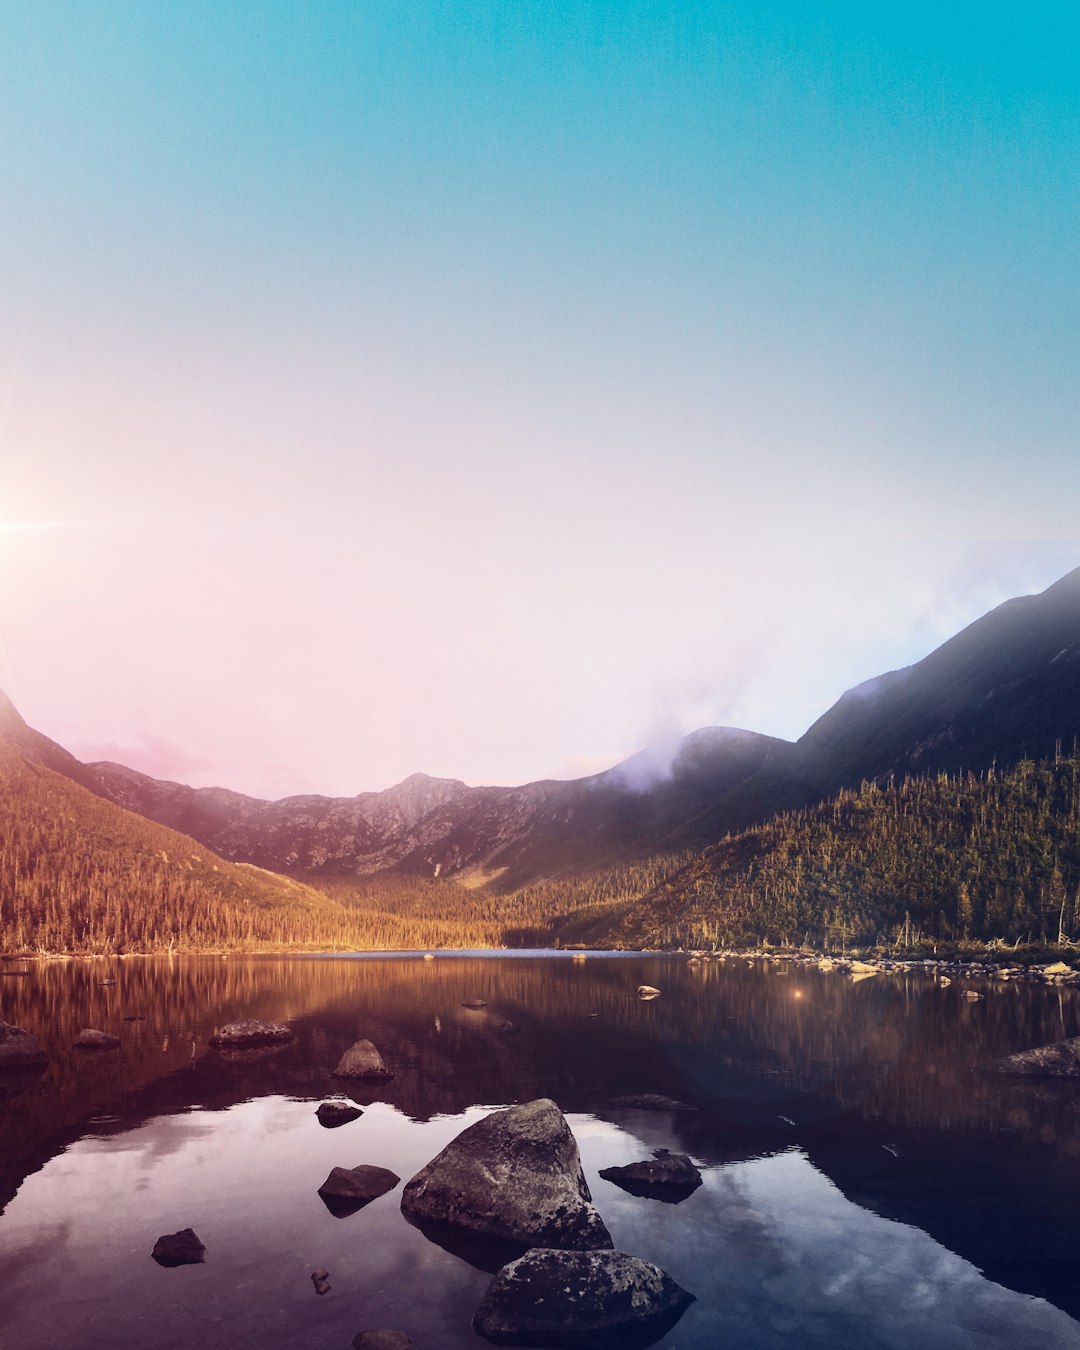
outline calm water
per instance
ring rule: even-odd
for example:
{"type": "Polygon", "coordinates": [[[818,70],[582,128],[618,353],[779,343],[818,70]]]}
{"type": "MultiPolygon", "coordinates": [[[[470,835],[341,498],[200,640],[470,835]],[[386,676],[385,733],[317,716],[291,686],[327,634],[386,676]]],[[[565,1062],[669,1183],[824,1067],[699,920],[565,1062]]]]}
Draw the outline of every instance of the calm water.
{"type": "Polygon", "coordinates": [[[922,974],[850,978],[733,960],[693,967],[674,957],[535,957],[130,959],[36,965],[30,977],[0,977],[0,1017],[35,1031],[52,1055],[44,1073],[0,1075],[0,1344],[7,1350],[171,1350],[175,1347],[345,1350],[363,1327],[400,1326],[425,1350],[486,1346],[470,1325],[491,1276],[430,1242],[400,1217],[400,1188],[345,1219],[334,1218],[315,1193],[333,1165],[376,1164],[408,1178],[486,1108],[550,1095],[565,1110],[578,1140],[594,1200],[619,1248],[660,1264],[698,1299],[658,1344],[682,1350],[730,1347],[1079,1347],[1080,1336],[1080,1086],[1009,1083],[976,1075],[979,1061],[1080,1032],[1076,992],[992,984],[979,1004],[962,1000],[963,980],[943,990],[922,974]],[[313,1114],[341,1052],[360,1036],[372,1038],[398,1076],[392,1083],[354,1094],[365,1115],[340,1129],[323,1130],[313,1114]],[[643,1158],[660,1145],[693,1155],[706,1183],[678,1206],[631,1196],[596,1176],[599,1168],[643,1158]],[[245,1016],[288,1021],[298,1034],[286,1048],[225,1059],[206,1045],[216,1025],[245,1016]],[[205,1265],[163,1270],[149,1256],[157,1236],[191,1226],[208,1248],[205,1265]],[[696,1104],[693,1115],[604,1109],[607,1097],[648,1090],[696,1104]],[[122,1050],[88,1055],[67,1049],[84,1025],[120,1034],[122,1050]],[[329,1269],[331,1292],[317,1297],[309,1273],[329,1269]],[[643,981],[664,990],[653,1003],[634,996],[643,981]],[[489,1000],[482,1012],[460,1006],[475,997],[489,1000]],[[521,1029],[510,1037],[497,1029],[508,1018],[521,1029]]]}

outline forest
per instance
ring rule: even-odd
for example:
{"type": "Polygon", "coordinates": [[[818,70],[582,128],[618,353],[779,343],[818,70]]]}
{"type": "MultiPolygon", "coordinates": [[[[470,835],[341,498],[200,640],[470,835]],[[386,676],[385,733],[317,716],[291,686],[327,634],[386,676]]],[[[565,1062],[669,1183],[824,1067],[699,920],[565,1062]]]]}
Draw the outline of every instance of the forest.
{"type": "Polygon", "coordinates": [[[781,814],[761,826],[721,840],[646,895],[599,922],[564,925],[563,940],[590,940],[601,933],[613,945],[696,947],[772,943],[832,950],[857,945],[910,949],[932,940],[1064,944],[1080,941],[1080,756],[1075,752],[1037,764],[1027,759],[1008,769],[975,774],[913,777],[881,784],[865,783],[813,808],[781,814]]]}
{"type": "Polygon", "coordinates": [[[122,809],[0,744],[0,951],[7,953],[94,953],[223,950],[353,950],[594,945],[607,947],[694,948],[772,943],[838,951],[857,945],[909,950],[935,940],[1080,945],[1080,753],[974,774],[867,783],[810,809],[786,813],[697,853],[666,854],[500,894],[453,879],[398,875],[285,877],[245,864],[230,864],[186,836],[122,809]]]}

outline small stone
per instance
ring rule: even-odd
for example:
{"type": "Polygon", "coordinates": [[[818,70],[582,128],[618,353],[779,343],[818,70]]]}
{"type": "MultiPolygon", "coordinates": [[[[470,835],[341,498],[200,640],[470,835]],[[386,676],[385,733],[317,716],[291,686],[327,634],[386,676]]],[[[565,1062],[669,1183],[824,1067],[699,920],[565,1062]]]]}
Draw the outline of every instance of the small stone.
{"type": "Polygon", "coordinates": [[[253,1019],[249,1019],[221,1026],[210,1039],[210,1045],[226,1047],[254,1046],[285,1042],[292,1039],[294,1032],[287,1025],[262,1021],[253,1019]]]}
{"type": "Polygon", "coordinates": [[[638,987],[637,992],[637,997],[643,1001],[649,1001],[658,997],[662,993],[659,989],[653,986],[643,984],[638,987]]]}
{"type": "Polygon", "coordinates": [[[316,1292],[320,1297],[329,1292],[331,1287],[329,1283],[329,1271],[325,1269],[322,1269],[311,1272],[311,1278],[316,1292]]]}
{"type": "Polygon", "coordinates": [[[676,1203],[686,1198],[702,1185],[701,1174],[687,1155],[670,1153],[662,1149],[656,1152],[653,1159],[599,1170],[599,1175],[635,1195],[676,1203]]]}
{"type": "Polygon", "coordinates": [[[481,1010],[487,1006],[486,1000],[480,999],[472,999],[462,1002],[461,1006],[470,1010],[481,1010]]]}
{"type": "Polygon", "coordinates": [[[387,1068],[379,1052],[372,1042],[365,1039],[354,1043],[342,1056],[332,1076],[337,1077],[361,1079],[371,1081],[384,1081],[394,1077],[393,1073],[387,1068]]]}
{"type": "Polygon", "coordinates": [[[346,1217],[393,1189],[400,1183],[400,1176],[387,1169],[365,1165],[350,1169],[334,1167],[318,1192],[329,1210],[337,1217],[346,1217]]]}
{"type": "Polygon", "coordinates": [[[604,1104],[606,1108],[620,1109],[687,1111],[696,1111],[696,1107],[661,1094],[649,1093],[623,1095],[610,1099],[604,1104]]]}
{"type": "Polygon", "coordinates": [[[80,1031],[74,1041],[73,1046],[80,1049],[95,1049],[102,1050],[115,1049],[121,1045],[120,1038],[99,1030],[86,1028],[80,1031]]]}
{"type": "Polygon", "coordinates": [[[157,1240],[152,1253],[153,1259],[160,1265],[167,1267],[203,1263],[205,1256],[205,1247],[191,1228],[187,1228],[170,1235],[164,1235],[157,1240]]]}
{"type": "Polygon", "coordinates": [[[963,996],[966,1001],[973,1002],[982,1000],[983,994],[977,991],[968,989],[970,990],[965,990],[963,996]]]}
{"type": "Polygon", "coordinates": [[[360,1108],[350,1103],[339,1101],[326,1101],[321,1104],[316,1111],[316,1115],[321,1125],[327,1128],[336,1128],[352,1121],[362,1116],[363,1112],[360,1108]]]}

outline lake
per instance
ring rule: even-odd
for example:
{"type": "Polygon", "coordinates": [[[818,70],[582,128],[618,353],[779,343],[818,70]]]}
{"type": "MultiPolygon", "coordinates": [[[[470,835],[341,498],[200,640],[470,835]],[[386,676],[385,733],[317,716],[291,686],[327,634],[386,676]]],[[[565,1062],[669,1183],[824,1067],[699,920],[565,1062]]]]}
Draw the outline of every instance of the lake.
{"type": "Polygon", "coordinates": [[[578,1141],[592,1196],[619,1249],[659,1264],[697,1299],[656,1344],[682,1350],[791,1347],[1080,1347],[1080,1085],[998,1080],[977,1074],[980,1062],[1080,1032],[1079,996],[1072,989],[957,980],[945,989],[921,971],[867,977],[733,958],[693,965],[676,956],[499,953],[338,957],[180,957],[8,963],[31,974],[0,976],[0,1018],[34,1031],[51,1054],[45,1070],[0,1073],[0,1344],[7,1350],[347,1349],[360,1329],[398,1326],[423,1350],[485,1347],[470,1322],[492,1277],[410,1227],[399,1210],[401,1187],[341,1219],[316,1194],[332,1166],[379,1165],[407,1179],[489,1108],[546,1096],[560,1104],[578,1141]],[[705,1183],[678,1205],[631,1195],[597,1175],[600,1168],[646,1158],[662,1147],[692,1155],[705,1183]],[[350,1093],[365,1114],[337,1130],[321,1127],[314,1108],[342,1086],[329,1077],[343,1050],[360,1037],[375,1041],[396,1079],[350,1093]],[[217,1025],[247,1017],[289,1022],[297,1035],[286,1047],[223,1056],[207,1044],[217,1025]],[[157,1238],[190,1226],[207,1248],[205,1264],[163,1269],[149,1255],[157,1238]],[[660,1092],[697,1107],[692,1113],[606,1107],[612,1096],[660,1092]],[[121,1050],[89,1053],[69,1048],[82,1026],[119,1034],[121,1050]],[[319,1297],[310,1277],[327,1269],[330,1291],[319,1297]],[[663,990],[651,1003],[635,997],[641,982],[663,990]]]}

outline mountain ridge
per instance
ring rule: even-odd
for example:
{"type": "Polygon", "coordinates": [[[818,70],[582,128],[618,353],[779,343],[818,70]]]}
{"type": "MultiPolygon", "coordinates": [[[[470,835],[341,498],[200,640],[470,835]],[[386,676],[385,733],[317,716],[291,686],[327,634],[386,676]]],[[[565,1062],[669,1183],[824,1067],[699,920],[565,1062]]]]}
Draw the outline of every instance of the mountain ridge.
{"type": "Polygon", "coordinates": [[[339,798],[308,794],[268,801],[222,788],[196,788],[156,779],[108,761],[85,765],[26,724],[6,697],[0,705],[0,738],[108,800],[190,835],[222,856],[284,872],[368,875],[394,871],[430,877],[458,875],[504,890],[654,854],[706,847],[725,835],[761,823],[781,811],[805,807],[861,782],[936,771],[951,772],[1045,756],[1080,736],[1080,574],[1079,567],[1040,593],[1008,600],[965,627],[919,661],[848,689],[795,743],[738,728],[701,728],[680,739],[670,756],[649,748],[598,774],[574,780],[543,780],[514,787],[472,787],[459,780],[413,774],[386,790],[339,798]]]}

